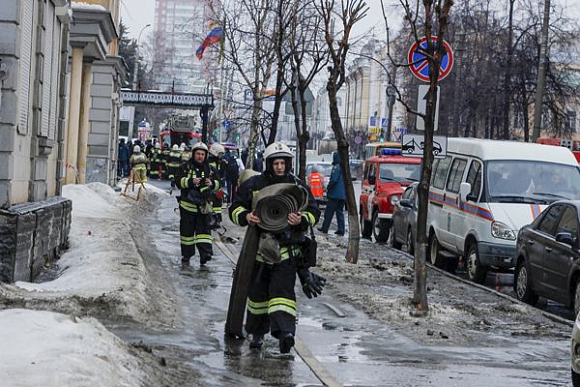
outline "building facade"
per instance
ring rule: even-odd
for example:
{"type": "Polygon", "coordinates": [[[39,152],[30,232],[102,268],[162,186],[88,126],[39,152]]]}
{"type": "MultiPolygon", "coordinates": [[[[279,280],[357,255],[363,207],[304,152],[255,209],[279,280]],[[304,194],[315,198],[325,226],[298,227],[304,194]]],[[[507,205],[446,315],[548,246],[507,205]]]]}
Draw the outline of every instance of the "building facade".
{"type": "Polygon", "coordinates": [[[213,48],[206,50],[201,61],[194,55],[215,22],[220,22],[215,14],[219,6],[219,0],[156,0],[155,13],[155,39],[154,44],[156,68],[156,84],[159,89],[199,93],[204,91],[208,84],[219,87],[219,77],[217,61],[218,51],[213,48]]]}
{"type": "MultiPolygon", "coordinates": [[[[60,196],[63,184],[87,182],[87,175],[92,175],[92,156],[102,156],[104,168],[108,171],[115,162],[118,118],[115,91],[123,70],[117,54],[114,14],[118,16],[118,0],[71,3],[67,0],[5,0],[0,9],[0,239],[0,282],[32,281],[47,261],[56,259],[67,245],[70,227],[72,202],[60,196]]],[[[106,174],[98,181],[111,182],[106,174]]]]}
{"type": "Polygon", "coordinates": [[[67,105],[67,87],[66,80],[69,30],[72,18],[68,2],[63,0],[12,0],[3,2],[0,11],[0,76],[1,80],[0,119],[0,241],[0,281],[9,282],[16,280],[31,281],[40,270],[46,261],[55,258],[66,244],[70,227],[71,201],[61,197],[63,159],[67,105]]]}

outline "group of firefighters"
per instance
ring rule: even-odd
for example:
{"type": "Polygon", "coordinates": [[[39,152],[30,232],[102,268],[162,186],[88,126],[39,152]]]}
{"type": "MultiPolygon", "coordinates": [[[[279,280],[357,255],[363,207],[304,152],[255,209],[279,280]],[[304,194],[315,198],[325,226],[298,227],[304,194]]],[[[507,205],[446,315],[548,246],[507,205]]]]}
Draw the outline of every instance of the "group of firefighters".
{"type": "MultiPolygon", "coordinates": [[[[274,233],[261,231],[261,235],[269,234],[269,240],[273,241],[275,248],[270,247],[268,257],[264,256],[263,249],[258,249],[255,257],[247,257],[255,261],[248,290],[246,332],[251,335],[250,348],[262,348],[265,333],[269,332],[279,340],[280,353],[288,353],[293,346],[296,329],[297,306],[294,288],[297,274],[301,282],[304,293],[310,298],[321,293],[326,280],[309,271],[309,262],[304,256],[305,236],[319,220],[320,214],[317,204],[305,183],[291,173],[293,155],[289,148],[281,143],[273,143],[267,147],[264,153],[264,170],[242,182],[236,191],[229,209],[229,216],[234,224],[260,228],[260,220],[254,209],[256,195],[264,188],[275,184],[286,183],[303,186],[308,192],[308,204],[305,210],[288,214],[286,228],[281,232],[274,233]]],[[[182,262],[187,265],[197,249],[202,267],[213,258],[211,229],[221,221],[223,182],[225,163],[223,159],[224,147],[216,143],[209,148],[201,142],[191,147],[192,156],[178,166],[175,172],[175,185],[182,191],[178,197],[180,217],[180,237],[182,262]]],[[[257,244],[265,238],[260,237],[257,244]]]]}

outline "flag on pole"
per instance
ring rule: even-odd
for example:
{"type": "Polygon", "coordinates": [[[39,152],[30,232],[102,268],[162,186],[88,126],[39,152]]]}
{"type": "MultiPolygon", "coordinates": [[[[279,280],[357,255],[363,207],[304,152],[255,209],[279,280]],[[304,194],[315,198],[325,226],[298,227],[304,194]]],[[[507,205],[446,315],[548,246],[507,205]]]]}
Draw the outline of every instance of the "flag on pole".
{"type": "Polygon", "coordinates": [[[202,56],[206,48],[216,43],[221,41],[223,37],[223,31],[222,27],[218,25],[212,29],[206,37],[201,45],[196,51],[196,55],[200,61],[202,58],[202,56]]]}

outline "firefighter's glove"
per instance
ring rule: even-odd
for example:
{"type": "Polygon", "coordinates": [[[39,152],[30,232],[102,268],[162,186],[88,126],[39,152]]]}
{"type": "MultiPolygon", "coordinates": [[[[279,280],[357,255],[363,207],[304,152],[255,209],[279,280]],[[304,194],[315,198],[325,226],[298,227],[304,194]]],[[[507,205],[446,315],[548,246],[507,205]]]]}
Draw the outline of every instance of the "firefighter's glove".
{"type": "Polygon", "coordinates": [[[313,297],[316,297],[321,294],[326,282],[325,278],[311,272],[307,269],[301,269],[298,273],[299,278],[302,285],[302,289],[305,295],[310,299],[313,297]]]}

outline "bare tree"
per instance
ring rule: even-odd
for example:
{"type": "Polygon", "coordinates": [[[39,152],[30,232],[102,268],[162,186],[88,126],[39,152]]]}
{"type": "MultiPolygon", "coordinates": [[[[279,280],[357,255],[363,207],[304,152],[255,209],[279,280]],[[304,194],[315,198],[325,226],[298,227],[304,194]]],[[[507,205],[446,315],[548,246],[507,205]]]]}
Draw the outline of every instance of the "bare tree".
{"type": "Polygon", "coordinates": [[[273,0],[242,0],[230,3],[231,8],[223,8],[221,13],[224,17],[224,34],[227,44],[225,52],[225,59],[232,63],[243,83],[251,92],[252,103],[248,149],[248,158],[246,162],[246,168],[252,168],[256,146],[260,137],[259,125],[263,112],[263,100],[266,96],[266,90],[272,74],[272,68],[276,58],[275,42],[271,38],[275,24],[275,13],[273,7],[273,0]]]}
{"type": "Polygon", "coordinates": [[[326,86],[328,94],[332,129],[335,135],[340,156],[340,163],[346,190],[346,204],[348,212],[349,226],[349,239],[346,257],[347,262],[356,264],[358,260],[360,233],[356,200],[351,179],[349,163],[349,144],[345,135],[338,109],[337,93],[345,81],[345,65],[353,26],[367,14],[368,8],[364,0],[342,0],[338,6],[334,0],[318,0],[317,9],[323,20],[325,39],[330,57],[329,76],[326,86]],[[341,25],[341,30],[336,35],[334,29],[336,19],[341,25]]]}
{"type": "MultiPolygon", "coordinates": [[[[429,66],[429,90],[426,103],[426,111],[424,115],[412,110],[406,103],[407,111],[422,117],[425,123],[424,140],[424,155],[422,161],[422,173],[418,188],[419,206],[417,224],[417,242],[415,252],[415,274],[413,302],[416,306],[415,315],[422,316],[426,315],[428,311],[428,303],[426,291],[426,257],[428,252],[427,245],[427,229],[428,195],[432,172],[433,156],[433,138],[438,79],[442,60],[446,54],[444,46],[441,42],[445,41],[448,26],[450,11],[454,0],[419,0],[413,5],[407,0],[399,0],[405,14],[405,19],[410,29],[413,40],[419,44],[423,35],[426,37],[426,45],[424,49],[419,45],[418,52],[423,55],[429,66]],[[431,39],[436,36],[437,40],[431,39]]],[[[410,66],[415,63],[405,63],[398,66],[410,66]]],[[[386,21],[387,19],[383,5],[383,14],[386,21]]],[[[401,93],[397,99],[401,100],[401,93]]]]}
{"type": "Polygon", "coordinates": [[[291,82],[286,84],[290,92],[294,116],[294,120],[298,142],[299,170],[298,177],[304,181],[306,164],[306,147],[310,137],[307,121],[307,105],[306,94],[313,79],[325,66],[328,62],[328,58],[323,29],[321,27],[322,19],[310,1],[302,1],[301,6],[294,12],[290,26],[290,33],[287,41],[290,54],[291,82]]]}

